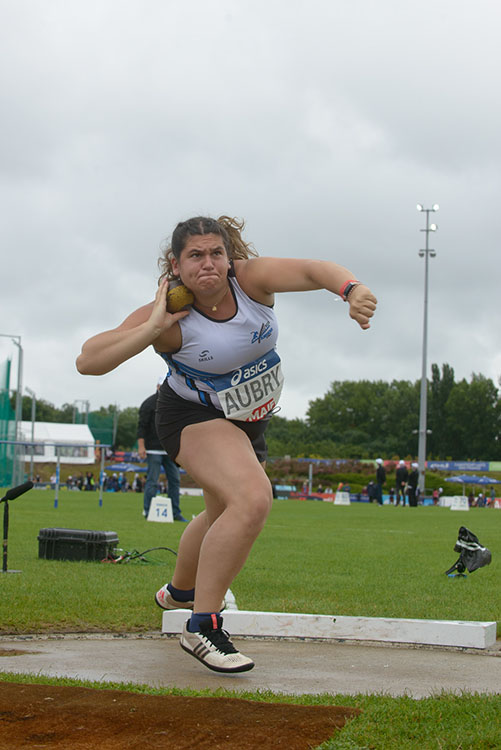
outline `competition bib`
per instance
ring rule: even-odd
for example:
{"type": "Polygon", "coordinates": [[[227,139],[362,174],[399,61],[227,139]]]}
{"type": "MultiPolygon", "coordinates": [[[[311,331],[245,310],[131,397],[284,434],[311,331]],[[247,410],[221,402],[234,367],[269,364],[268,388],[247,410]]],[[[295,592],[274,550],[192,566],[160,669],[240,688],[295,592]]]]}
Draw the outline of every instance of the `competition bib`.
{"type": "Polygon", "coordinates": [[[284,381],[281,369],[280,358],[275,350],[271,350],[263,356],[229,373],[211,378],[212,385],[217,393],[221,406],[227,418],[242,421],[256,421],[264,418],[275,408],[280,397],[284,381]]]}

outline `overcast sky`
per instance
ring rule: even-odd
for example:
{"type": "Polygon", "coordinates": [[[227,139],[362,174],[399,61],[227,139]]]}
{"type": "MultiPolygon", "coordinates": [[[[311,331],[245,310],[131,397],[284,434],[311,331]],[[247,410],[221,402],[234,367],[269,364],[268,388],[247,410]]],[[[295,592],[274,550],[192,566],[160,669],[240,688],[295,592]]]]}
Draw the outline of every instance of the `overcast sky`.
{"type": "MultiPolygon", "coordinates": [[[[370,330],[362,332],[348,316],[348,306],[327,291],[278,296],[276,306],[280,326],[279,349],[286,379],[281,415],[304,418],[310,399],[324,396],[332,380],[417,380],[421,377],[425,261],[417,255],[425,242],[425,215],[417,212],[415,203],[440,206],[430,244],[438,253],[429,263],[428,374],[432,363],[452,365],[458,380],[479,372],[497,382],[501,372],[499,297],[501,165],[500,43],[501,6],[494,0],[378,0],[190,0],[0,0],[0,151],[1,333],[20,335],[24,353],[24,385],[54,405],[89,400],[91,410],[103,405],[136,406],[152,392],[165,366],[151,348],[104,377],[79,376],[73,363],[85,338],[114,326],[155,295],[159,246],[179,221],[198,214],[239,216],[247,221],[245,236],[262,255],[322,258],[342,263],[371,287],[380,302],[370,330]]],[[[12,355],[15,388],[17,348],[8,338],[0,337],[0,362],[12,355]]]]}

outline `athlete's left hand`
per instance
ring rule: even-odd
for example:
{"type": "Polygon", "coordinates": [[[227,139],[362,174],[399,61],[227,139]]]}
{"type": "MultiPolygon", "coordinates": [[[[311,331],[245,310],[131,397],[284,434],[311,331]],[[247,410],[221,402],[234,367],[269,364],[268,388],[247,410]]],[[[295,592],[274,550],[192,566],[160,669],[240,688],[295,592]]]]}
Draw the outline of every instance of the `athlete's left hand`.
{"type": "Polygon", "coordinates": [[[348,297],[349,309],[349,316],[356,321],[362,329],[366,329],[370,328],[370,319],[374,314],[377,304],[377,299],[366,285],[359,284],[353,288],[348,297]]]}

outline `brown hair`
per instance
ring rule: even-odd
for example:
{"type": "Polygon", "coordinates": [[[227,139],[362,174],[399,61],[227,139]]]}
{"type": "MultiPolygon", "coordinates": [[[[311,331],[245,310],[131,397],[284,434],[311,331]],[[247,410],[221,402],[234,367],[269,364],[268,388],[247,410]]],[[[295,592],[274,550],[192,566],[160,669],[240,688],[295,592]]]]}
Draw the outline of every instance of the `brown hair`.
{"type": "Polygon", "coordinates": [[[176,227],[170,241],[165,242],[158,263],[160,274],[159,282],[166,278],[170,280],[174,278],[171,261],[173,256],[178,262],[187,240],[191,236],[202,235],[210,233],[220,235],[223,241],[229,259],[246,259],[250,256],[257,256],[258,254],[251,243],[246,243],[243,239],[241,234],[245,225],[245,221],[223,215],[216,220],[209,217],[195,217],[179,223],[176,227]]]}

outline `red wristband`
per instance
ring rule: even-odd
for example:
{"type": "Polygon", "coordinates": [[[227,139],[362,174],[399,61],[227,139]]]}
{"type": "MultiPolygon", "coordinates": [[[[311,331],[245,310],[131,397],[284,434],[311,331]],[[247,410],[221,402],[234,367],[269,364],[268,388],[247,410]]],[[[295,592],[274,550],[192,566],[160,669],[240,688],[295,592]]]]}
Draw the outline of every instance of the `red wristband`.
{"type": "Polygon", "coordinates": [[[361,283],[357,279],[353,279],[345,282],[340,289],[339,294],[345,302],[347,300],[348,296],[353,287],[361,283]]]}

